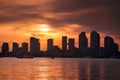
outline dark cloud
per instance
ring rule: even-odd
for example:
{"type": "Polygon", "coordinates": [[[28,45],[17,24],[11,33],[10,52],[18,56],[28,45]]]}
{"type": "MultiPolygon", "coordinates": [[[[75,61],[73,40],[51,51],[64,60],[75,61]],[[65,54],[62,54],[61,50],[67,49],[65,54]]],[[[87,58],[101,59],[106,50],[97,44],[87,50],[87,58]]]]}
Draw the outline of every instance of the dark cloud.
{"type": "Polygon", "coordinates": [[[54,5],[53,10],[53,12],[72,12],[78,10],[82,10],[87,8],[91,8],[95,7],[93,8],[100,6],[105,6],[103,7],[107,6],[111,6],[108,8],[112,8],[116,6],[117,8],[119,4],[118,0],[57,0],[52,4],[54,5]]]}
{"type": "MultiPolygon", "coordinates": [[[[34,1],[34,4],[25,5],[19,4],[19,5],[15,3],[14,2],[14,6],[13,3],[5,2],[1,0],[3,2],[0,2],[0,23],[4,23],[13,22],[13,23],[17,21],[23,21],[23,23],[26,19],[26,21],[38,19],[43,20],[52,25],[52,26],[56,28],[64,26],[68,24],[76,24],[83,25],[83,26],[88,28],[91,30],[103,31],[107,32],[111,32],[115,34],[120,34],[119,29],[120,29],[120,25],[119,20],[120,22],[119,0],[51,0],[52,2],[49,1],[50,4],[47,4],[47,2],[42,3],[37,1],[34,1]],[[45,14],[49,15],[53,15],[52,17],[48,17],[43,15],[45,14]]],[[[26,1],[28,0],[24,0],[26,1]]]]}
{"type": "Polygon", "coordinates": [[[0,6],[1,12],[5,12],[1,14],[0,15],[0,23],[14,22],[19,21],[32,20],[30,19],[42,18],[41,12],[38,12],[40,8],[39,6],[31,5],[32,6],[18,5],[7,5],[5,6],[0,6]]]}
{"type": "Polygon", "coordinates": [[[93,30],[109,32],[109,31],[113,33],[118,33],[120,34],[119,30],[120,28],[120,22],[119,24],[120,18],[120,14],[119,16],[120,12],[119,9],[120,9],[118,0],[68,0],[70,1],[66,0],[67,1],[63,0],[61,1],[56,1],[53,12],[56,13],[69,13],[64,15],[59,19],[55,18],[49,18],[47,19],[49,23],[50,22],[53,25],[57,26],[61,26],[65,24],[79,24],[85,26],[89,28],[91,28],[91,30],[93,30]],[[88,11],[84,13],[84,9],[85,10],[89,10],[88,11]],[[77,11],[79,12],[77,15],[76,12],[77,11]],[[80,13],[82,13],[83,11],[83,14],[80,13]],[[73,14],[70,14],[71,13],[73,14]]]}

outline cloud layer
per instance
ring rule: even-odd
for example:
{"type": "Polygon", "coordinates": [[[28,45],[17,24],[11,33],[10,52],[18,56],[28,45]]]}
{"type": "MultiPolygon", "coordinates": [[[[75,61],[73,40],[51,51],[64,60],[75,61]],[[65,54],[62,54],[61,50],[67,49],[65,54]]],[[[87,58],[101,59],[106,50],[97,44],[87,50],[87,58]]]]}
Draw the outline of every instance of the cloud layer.
{"type": "Polygon", "coordinates": [[[15,23],[13,22],[26,21],[39,20],[45,22],[46,22],[56,27],[61,27],[65,24],[78,24],[83,25],[86,27],[91,27],[91,29],[105,30],[109,31],[109,30],[114,32],[114,31],[118,32],[119,27],[120,23],[119,24],[120,19],[119,4],[118,0],[61,0],[43,0],[45,1],[33,0],[14,0],[8,1],[10,0],[1,0],[0,3],[0,23],[7,23],[11,22],[15,23]],[[113,30],[113,26],[114,28],[116,30],[113,30]]]}

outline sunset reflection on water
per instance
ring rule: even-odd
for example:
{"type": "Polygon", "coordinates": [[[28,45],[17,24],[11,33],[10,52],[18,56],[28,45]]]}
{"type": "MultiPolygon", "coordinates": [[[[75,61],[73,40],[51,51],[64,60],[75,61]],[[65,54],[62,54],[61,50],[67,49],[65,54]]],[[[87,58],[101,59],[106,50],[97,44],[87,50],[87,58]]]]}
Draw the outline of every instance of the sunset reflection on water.
{"type": "Polygon", "coordinates": [[[0,80],[99,80],[120,80],[120,68],[119,70],[120,65],[120,61],[116,59],[86,59],[88,58],[83,59],[67,58],[69,59],[63,58],[65,59],[57,58],[53,59],[47,58],[43,58],[25,59],[7,58],[2,58],[4,59],[0,59],[0,76],[0,80]]]}

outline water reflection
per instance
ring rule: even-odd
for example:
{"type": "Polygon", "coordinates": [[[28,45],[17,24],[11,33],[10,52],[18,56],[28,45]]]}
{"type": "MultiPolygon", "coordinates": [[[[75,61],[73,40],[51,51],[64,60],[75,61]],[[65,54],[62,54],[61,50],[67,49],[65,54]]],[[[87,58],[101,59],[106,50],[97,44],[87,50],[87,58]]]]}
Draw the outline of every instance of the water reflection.
{"type": "Polygon", "coordinates": [[[0,59],[0,76],[0,80],[120,80],[120,68],[119,70],[120,65],[120,61],[116,60],[108,59],[109,60],[99,59],[48,59],[44,58],[40,59],[17,59],[13,58],[9,59],[5,58],[6,59],[0,59]]]}
{"type": "Polygon", "coordinates": [[[104,76],[103,78],[104,74],[104,63],[102,62],[86,61],[86,60],[82,62],[79,64],[79,80],[99,80],[97,79],[101,80],[104,80],[104,76]]]}

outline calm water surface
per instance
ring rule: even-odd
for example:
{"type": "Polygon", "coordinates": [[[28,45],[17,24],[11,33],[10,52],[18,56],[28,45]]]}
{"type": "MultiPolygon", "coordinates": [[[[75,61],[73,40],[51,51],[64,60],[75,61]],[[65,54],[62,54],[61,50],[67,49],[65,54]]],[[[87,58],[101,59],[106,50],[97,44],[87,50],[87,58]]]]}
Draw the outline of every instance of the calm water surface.
{"type": "Polygon", "coordinates": [[[81,59],[77,58],[78,59],[72,58],[63,58],[65,59],[59,58],[52,59],[48,58],[42,58],[26,59],[8,58],[0,58],[0,80],[120,80],[120,59],[89,59],[85,58],[81,59]]]}

